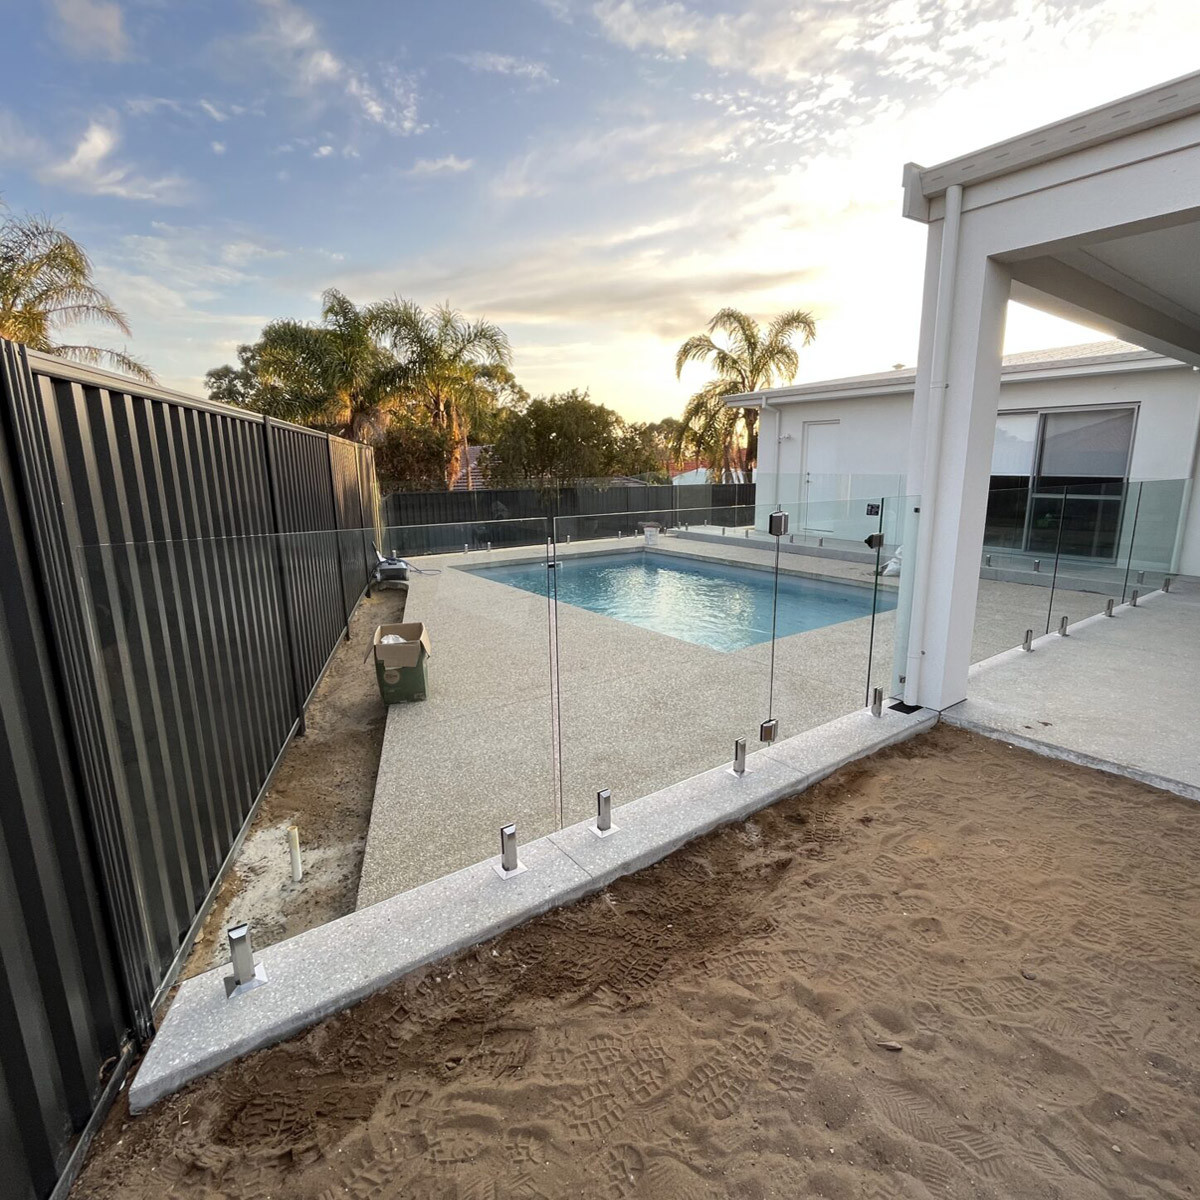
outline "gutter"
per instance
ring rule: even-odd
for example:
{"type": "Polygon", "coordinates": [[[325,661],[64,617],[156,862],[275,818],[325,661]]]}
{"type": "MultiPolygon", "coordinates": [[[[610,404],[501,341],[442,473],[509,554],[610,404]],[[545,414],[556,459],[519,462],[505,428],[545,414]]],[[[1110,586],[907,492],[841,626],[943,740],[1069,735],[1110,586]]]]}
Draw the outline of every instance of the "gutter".
{"type": "Polygon", "coordinates": [[[921,469],[920,521],[914,567],[914,588],[910,619],[918,623],[914,629],[910,624],[904,695],[905,703],[914,704],[920,687],[926,632],[932,554],[933,524],[937,509],[938,472],[929,470],[930,464],[936,465],[940,459],[951,340],[951,330],[960,235],[963,189],[959,183],[946,189],[943,234],[941,245],[937,299],[934,324],[926,438],[921,469]]]}

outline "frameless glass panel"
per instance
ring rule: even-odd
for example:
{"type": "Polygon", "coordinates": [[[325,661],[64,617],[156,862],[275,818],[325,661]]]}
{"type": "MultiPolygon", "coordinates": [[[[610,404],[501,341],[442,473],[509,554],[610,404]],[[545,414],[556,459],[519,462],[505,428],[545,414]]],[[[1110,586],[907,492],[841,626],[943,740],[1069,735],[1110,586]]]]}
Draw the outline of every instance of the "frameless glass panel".
{"type": "Polygon", "coordinates": [[[1158,480],[1141,482],[1136,509],[1136,522],[1132,532],[1124,591],[1126,599],[1135,587],[1143,595],[1162,586],[1164,579],[1178,568],[1178,559],[1182,547],[1183,511],[1186,489],[1184,480],[1158,480]]]}
{"type": "Polygon", "coordinates": [[[909,653],[912,637],[912,622],[914,570],[921,519],[921,507],[920,496],[898,496],[884,511],[893,514],[888,523],[896,548],[882,566],[883,578],[898,582],[897,603],[894,617],[893,648],[890,696],[904,700],[909,668],[909,653]]]}
{"type": "MultiPolygon", "coordinates": [[[[758,748],[759,725],[767,716],[767,679],[772,622],[774,542],[752,526],[753,510],[718,509],[661,510],[555,520],[558,668],[564,822],[569,824],[594,816],[597,791],[610,789],[620,824],[619,805],[732,760],[735,739],[745,737],[751,752],[758,748]]],[[[510,587],[525,587],[525,578],[515,572],[496,576],[510,587]]]]}
{"type": "Polygon", "coordinates": [[[840,499],[793,506],[788,518],[822,530],[820,538],[781,546],[779,582],[780,616],[774,654],[774,712],[784,733],[795,734],[864,707],[877,684],[890,695],[894,623],[899,575],[881,576],[884,565],[900,555],[904,528],[904,498],[895,496],[847,495],[840,499]]]}
{"type": "Polygon", "coordinates": [[[1026,539],[1015,535],[1008,540],[1014,544],[996,544],[1000,539],[985,541],[982,554],[970,661],[977,662],[1022,644],[1028,630],[1034,639],[1045,633],[1054,568],[1063,517],[1063,488],[1055,495],[1036,496],[1030,501],[1028,487],[1008,490],[994,489],[989,493],[989,514],[1020,511],[1028,502],[1027,527],[1033,531],[1026,539]],[[1030,549],[1021,548],[1028,541],[1030,549]]]}
{"type": "Polygon", "coordinates": [[[403,627],[384,631],[404,638],[401,653],[425,632],[427,657],[411,650],[425,665],[427,687],[422,699],[409,694],[423,682],[403,673],[392,682],[378,648],[362,668],[377,673],[381,695],[388,699],[387,722],[360,888],[360,907],[497,854],[500,826],[515,821],[520,843],[547,834],[557,827],[557,780],[547,557],[550,522],[536,518],[384,528],[383,587],[404,589],[403,627]],[[496,581],[495,568],[528,572],[526,585],[517,589],[496,581]]]}

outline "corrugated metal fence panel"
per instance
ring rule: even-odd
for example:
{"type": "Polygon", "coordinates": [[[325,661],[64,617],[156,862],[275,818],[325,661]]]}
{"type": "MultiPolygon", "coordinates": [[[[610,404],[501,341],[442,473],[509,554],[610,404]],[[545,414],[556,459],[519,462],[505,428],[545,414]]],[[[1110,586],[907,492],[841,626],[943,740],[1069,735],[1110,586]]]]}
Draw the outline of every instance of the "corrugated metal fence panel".
{"type": "Polygon", "coordinates": [[[357,444],[331,436],[329,443],[332,480],[338,529],[344,531],[338,538],[342,572],[344,600],[351,610],[361,592],[365,565],[362,530],[367,524],[362,502],[357,444]]]}
{"type": "Polygon", "coordinates": [[[30,535],[30,552],[44,584],[45,608],[40,615],[52,643],[64,712],[69,714],[73,751],[84,795],[84,806],[117,950],[117,961],[125,992],[140,1033],[148,1032],[150,1004],[156,985],[143,895],[128,847],[135,837],[123,786],[108,750],[117,734],[104,672],[97,670],[83,594],[79,584],[78,538],[71,536],[73,497],[70,465],[63,465],[62,436],[55,404],[45,409],[22,350],[0,341],[10,437],[7,468],[21,476],[21,499],[30,535]]]}
{"type": "Polygon", "coordinates": [[[129,1024],[111,962],[113,952],[97,886],[70,753],[60,715],[54,658],[42,632],[42,589],[32,563],[8,447],[7,422],[0,422],[0,759],[0,1151],[6,1196],[31,1197],[47,1195],[69,1155],[75,1134],[86,1121],[121,1048],[129,1024]]]}
{"type": "Polygon", "coordinates": [[[0,531],[5,626],[0,635],[0,948],[0,1147],[15,1164],[4,1182],[44,1196],[96,1101],[101,1062],[112,1059],[127,1028],[149,1034],[155,995],[172,975],[218,877],[369,577],[361,529],[378,521],[376,498],[362,489],[371,451],[309,431],[24,352],[0,340],[4,443],[0,445],[6,521],[0,531]]]}
{"type": "Polygon", "coordinates": [[[284,582],[291,623],[300,697],[307,699],[347,622],[348,611],[344,589],[330,461],[330,440],[327,435],[272,421],[265,424],[270,444],[284,582]]]}
{"type": "Polygon", "coordinates": [[[710,512],[713,523],[735,523],[734,508],[754,505],[755,484],[725,484],[601,486],[586,484],[547,488],[536,487],[429,493],[394,492],[382,498],[383,525],[409,527],[421,525],[598,515],[626,512],[710,512]]]}

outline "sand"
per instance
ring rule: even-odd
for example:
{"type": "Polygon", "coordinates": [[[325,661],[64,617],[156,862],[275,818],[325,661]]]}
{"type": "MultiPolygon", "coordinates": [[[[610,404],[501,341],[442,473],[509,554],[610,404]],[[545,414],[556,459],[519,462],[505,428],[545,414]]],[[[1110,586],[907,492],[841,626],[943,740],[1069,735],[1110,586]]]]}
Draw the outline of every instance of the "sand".
{"type": "Polygon", "coordinates": [[[842,771],[813,790],[694,844],[595,898],[538,919],[456,960],[409,979],[293,1040],[232,1065],[134,1120],[115,1110],[74,1190],[75,1198],[264,1197],[451,1200],[683,1198],[1187,1197],[1200,1187],[1200,882],[1200,810],[1170,795],[944,728],[842,771]]]}
{"type": "Polygon", "coordinates": [[[386,586],[362,601],[351,618],[351,640],[339,643],[306,711],[306,734],[289,745],[249,831],[209,913],[181,975],[187,977],[228,961],[226,929],[242,920],[251,920],[255,946],[265,946],[354,911],[387,711],[378,694],[374,669],[362,661],[378,624],[404,619],[405,592],[386,586]],[[297,884],[291,882],[287,829],[293,822],[299,827],[305,877],[297,884]]]}

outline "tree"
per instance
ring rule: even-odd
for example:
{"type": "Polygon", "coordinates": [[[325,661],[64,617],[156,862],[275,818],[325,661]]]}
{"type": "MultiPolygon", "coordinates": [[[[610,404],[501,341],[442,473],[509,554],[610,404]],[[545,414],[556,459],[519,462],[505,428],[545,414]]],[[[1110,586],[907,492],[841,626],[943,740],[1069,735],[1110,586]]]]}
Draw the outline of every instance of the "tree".
{"type": "Polygon", "coordinates": [[[744,444],[744,470],[748,473],[757,461],[758,417],[756,408],[728,408],[724,402],[728,396],[756,391],[780,383],[791,382],[800,363],[792,339],[799,334],[807,346],[816,335],[815,319],[807,312],[795,309],[779,314],[764,332],[755,320],[738,309],[722,308],[708,323],[708,333],[692,336],[682,343],[676,355],[677,379],[689,362],[712,362],[716,377],[692,396],[685,408],[674,448],[677,455],[690,450],[707,462],[714,475],[724,479],[738,472],[737,460],[744,444]],[[718,344],[711,335],[723,333],[726,344],[718,344]]]}
{"type": "Polygon", "coordinates": [[[382,437],[375,444],[375,464],[380,483],[385,491],[432,491],[444,486],[449,463],[454,450],[448,430],[432,428],[420,413],[401,411],[394,415],[382,437]]]}
{"type": "Polygon", "coordinates": [[[247,353],[259,384],[250,406],[267,412],[285,403],[303,423],[342,427],[355,440],[375,440],[382,434],[388,415],[401,401],[408,377],[404,366],[374,338],[372,305],[360,309],[336,288],[324,291],[320,326],[286,319],[271,322],[264,328],[259,342],[247,353]]]}
{"type": "Polygon", "coordinates": [[[121,350],[57,341],[61,328],[91,323],[113,328],[129,337],[131,332],[125,315],[94,282],[91,261],[81,246],[46,218],[27,215],[15,216],[4,210],[0,224],[0,335],[38,351],[94,365],[104,363],[146,382],[153,382],[154,376],[142,362],[121,350]]]}
{"type": "Polygon", "coordinates": [[[407,393],[424,407],[432,428],[447,431],[454,448],[445,476],[449,488],[460,473],[467,453],[472,427],[497,400],[491,387],[505,378],[498,373],[512,363],[509,339],[498,326],[485,320],[470,321],[446,303],[427,311],[413,302],[396,297],[370,307],[368,321],[371,331],[387,345],[405,369],[407,393]]]}
{"type": "Polygon", "coordinates": [[[509,412],[483,463],[489,482],[512,486],[532,480],[544,485],[557,485],[576,480],[655,471],[654,453],[648,452],[643,437],[644,426],[628,426],[615,412],[590,400],[586,392],[572,391],[533,399],[521,409],[509,412]]]}

